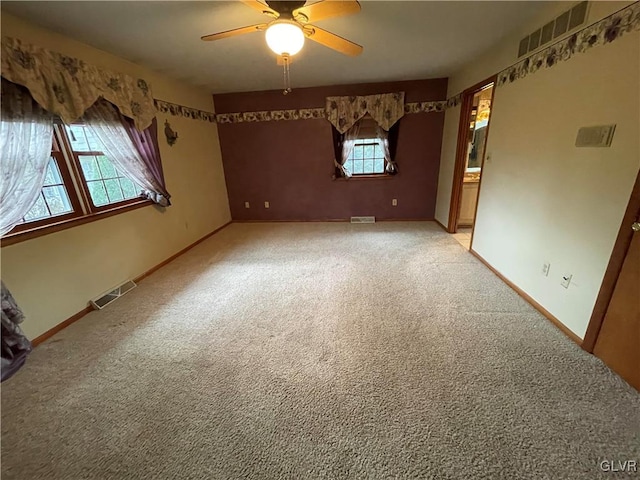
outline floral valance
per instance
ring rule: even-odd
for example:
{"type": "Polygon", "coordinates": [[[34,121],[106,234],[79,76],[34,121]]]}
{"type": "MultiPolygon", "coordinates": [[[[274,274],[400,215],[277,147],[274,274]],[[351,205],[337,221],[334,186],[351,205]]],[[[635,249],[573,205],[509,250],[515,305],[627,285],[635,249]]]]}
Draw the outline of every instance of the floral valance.
{"type": "Polygon", "coordinates": [[[134,120],[137,129],[142,130],[149,126],[156,113],[150,87],[145,80],[114,72],[88,64],[81,60],[39,47],[23,43],[18,39],[3,36],[1,47],[1,75],[8,80],[23,86],[29,90],[35,101],[47,110],[61,117],[65,123],[71,123],[80,118],[101,96],[116,106],[123,115],[134,120]]]}
{"type": "Polygon", "coordinates": [[[340,133],[344,133],[368,112],[373,118],[384,130],[388,131],[405,113],[404,104],[404,92],[393,93],[364,96],[353,96],[327,97],[326,104],[326,114],[327,118],[336,128],[340,133]]]}

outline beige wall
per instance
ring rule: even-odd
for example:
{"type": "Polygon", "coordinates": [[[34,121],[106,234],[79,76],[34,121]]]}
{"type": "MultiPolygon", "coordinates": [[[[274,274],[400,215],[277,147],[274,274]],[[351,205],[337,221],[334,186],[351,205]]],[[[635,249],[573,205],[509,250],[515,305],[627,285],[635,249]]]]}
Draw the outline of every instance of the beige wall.
{"type": "Polygon", "coordinates": [[[459,104],[457,107],[446,109],[441,154],[435,212],[435,219],[439,221],[443,226],[447,227],[449,214],[452,189],[452,181],[454,173],[455,159],[461,106],[459,104]]]}
{"type": "MultiPolygon", "coordinates": [[[[583,338],[640,163],[640,147],[638,136],[640,129],[640,33],[633,32],[610,44],[593,48],[551,68],[541,70],[513,83],[496,88],[477,215],[473,249],[512,282],[532,297],[576,334],[583,338]],[[612,148],[576,148],[574,144],[578,127],[613,123],[617,126],[612,148]],[[567,290],[560,285],[561,276],[573,274],[572,285],[567,290]],[[541,276],[542,264],[551,262],[549,277],[541,276]]],[[[507,42],[511,53],[507,55],[505,46],[485,55],[481,61],[467,67],[450,80],[450,94],[463,89],[514,63],[514,49],[521,32],[507,42]]],[[[436,218],[446,224],[455,151],[456,131],[460,109],[447,111],[443,149],[436,218]]],[[[589,15],[589,24],[625,6],[628,2],[593,2],[589,15]]],[[[548,18],[562,11],[567,5],[550,4],[548,18]]]]}
{"type": "MultiPolygon", "coordinates": [[[[27,315],[23,330],[32,338],[46,331],[87,306],[88,300],[131,278],[143,273],[210,232],[231,220],[216,125],[207,122],[159,114],[158,119],[161,132],[165,119],[169,119],[173,129],[179,133],[179,139],[173,147],[169,147],[162,133],[159,140],[166,181],[173,205],[164,211],[153,206],[146,207],[42,237],[2,248],[2,277],[27,315]]],[[[155,98],[213,112],[213,97],[207,91],[177,82],[127,61],[54,33],[29,24],[3,12],[2,17],[2,35],[10,36],[79,58],[96,65],[144,78],[150,83],[155,98]]]]}

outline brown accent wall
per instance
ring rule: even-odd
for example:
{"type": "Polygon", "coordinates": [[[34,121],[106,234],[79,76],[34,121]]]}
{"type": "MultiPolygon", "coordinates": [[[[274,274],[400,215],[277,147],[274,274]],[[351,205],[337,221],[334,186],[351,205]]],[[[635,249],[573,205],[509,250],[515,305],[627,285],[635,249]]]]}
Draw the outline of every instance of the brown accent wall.
{"type": "MultiPolygon", "coordinates": [[[[444,113],[407,114],[400,121],[397,155],[399,174],[393,177],[377,178],[359,178],[332,180],[334,156],[330,123],[324,119],[219,124],[218,128],[231,211],[234,220],[339,220],[358,215],[372,215],[380,219],[433,219],[435,207],[444,113]],[[392,198],[398,199],[398,206],[392,207],[392,198]],[[264,207],[264,201],[270,202],[270,209],[264,207]],[[244,202],[250,202],[250,209],[245,209],[244,202]]],[[[294,89],[287,97],[279,91],[270,91],[213,95],[217,113],[324,107],[326,97],[336,95],[362,95],[405,91],[405,102],[446,100],[447,79],[426,80],[294,89]]]]}

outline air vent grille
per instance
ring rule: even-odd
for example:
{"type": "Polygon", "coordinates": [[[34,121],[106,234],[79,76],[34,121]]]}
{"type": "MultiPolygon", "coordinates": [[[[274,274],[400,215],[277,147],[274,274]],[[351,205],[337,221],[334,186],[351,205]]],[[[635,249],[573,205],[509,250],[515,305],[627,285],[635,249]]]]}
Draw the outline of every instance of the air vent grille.
{"type": "Polygon", "coordinates": [[[137,286],[133,281],[129,280],[107,293],[106,293],[95,299],[91,300],[91,304],[96,308],[99,309],[106,307],[106,306],[130,291],[137,286]]]}
{"type": "Polygon", "coordinates": [[[569,23],[569,30],[572,30],[577,27],[581,25],[585,22],[586,18],[587,10],[587,1],[583,1],[571,9],[571,13],[569,23]]]}
{"type": "Polygon", "coordinates": [[[606,125],[580,128],[578,132],[575,144],[576,147],[610,147],[614,133],[616,125],[606,125]]]}
{"type": "Polygon", "coordinates": [[[375,223],[375,217],[373,216],[352,216],[350,219],[351,223],[375,223]]]}
{"type": "Polygon", "coordinates": [[[587,17],[588,5],[589,1],[582,1],[560,15],[520,41],[518,49],[518,57],[521,57],[545,45],[551,41],[584,24],[587,17]]]}

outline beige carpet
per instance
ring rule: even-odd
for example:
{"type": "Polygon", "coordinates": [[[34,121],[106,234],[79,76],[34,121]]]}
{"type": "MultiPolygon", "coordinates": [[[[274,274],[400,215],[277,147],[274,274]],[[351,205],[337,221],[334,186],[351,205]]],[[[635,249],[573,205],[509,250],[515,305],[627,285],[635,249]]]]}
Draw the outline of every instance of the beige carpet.
{"type": "Polygon", "coordinates": [[[585,479],[618,477],[599,471],[600,460],[640,460],[640,395],[606,368],[596,357],[588,356],[433,223],[386,223],[371,225],[329,224],[233,224],[145,280],[139,287],[104,310],[92,313],[37,348],[21,371],[2,386],[2,479],[406,479],[585,479]]]}

